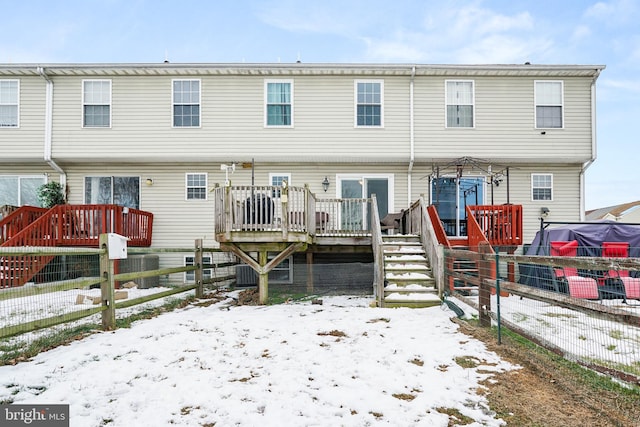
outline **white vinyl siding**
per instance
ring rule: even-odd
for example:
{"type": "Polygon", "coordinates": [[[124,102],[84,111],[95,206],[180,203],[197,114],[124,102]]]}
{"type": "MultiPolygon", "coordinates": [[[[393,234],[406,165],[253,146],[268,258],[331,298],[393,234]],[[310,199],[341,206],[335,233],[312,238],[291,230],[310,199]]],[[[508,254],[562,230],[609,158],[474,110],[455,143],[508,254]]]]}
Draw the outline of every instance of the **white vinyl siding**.
{"type": "Polygon", "coordinates": [[[19,80],[0,80],[0,127],[19,127],[19,112],[20,84],[19,80]]]}
{"type": "Polygon", "coordinates": [[[201,80],[173,80],[172,83],[173,122],[173,127],[200,127],[201,117],[201,108],[200,104],[201,96],[200,90],[201,80]]]}
{"type": "Polygon", "coordinates": [[[356,127],[384,127],[384,108],[383,104],[384,98],[384,85],[383,81],[370,81],[360,80],[355,82],[355,123],[356,127]]]}
{"type": "Polygon", "coordinates": [[[186,173],[186,200],[207,200],[207,173],[186,173]]]}
{"type": "Polygon", "coordinates": [[[475,108],[474,81],[451,80],[445,81],[446,101],[446,128],[474,128],[474,112],[475,108]]]}
{"type": "Polygon", "coordinates": [[[265,127],[293,127],[293,80],[265,80],[265,127]]]}
{"type": "Polygon", "coordinates": [[[531,201],[553,201],[553,174],[531,174],[531,201]]]}
{"type": "Polygon", "coordinates": [[[107,128],[111,127],[111,80],[83,80],[82,87],[83,119],[82,124],[84,128],[92,127],[107,128]]]}
{"type": "Polygon", "coordinates": [[[536,128],[564,128],[564,93],[562,81],[535,81],[535,88],[536,128]]]}

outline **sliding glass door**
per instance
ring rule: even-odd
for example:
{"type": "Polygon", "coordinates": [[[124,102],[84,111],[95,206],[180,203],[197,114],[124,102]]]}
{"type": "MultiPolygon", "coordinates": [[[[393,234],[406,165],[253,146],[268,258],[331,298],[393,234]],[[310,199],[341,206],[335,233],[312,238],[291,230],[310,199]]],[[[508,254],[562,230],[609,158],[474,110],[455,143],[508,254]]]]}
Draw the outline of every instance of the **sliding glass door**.
{"type": "Polygon", "coordinates": [[[447,235],[452,236],[467,236],[466,205],[480,205],[484,204],[485,182],[485,177],[441,177],[433,180],[431,188],[432,203],[436,208],[441,221],[447,235]]]}

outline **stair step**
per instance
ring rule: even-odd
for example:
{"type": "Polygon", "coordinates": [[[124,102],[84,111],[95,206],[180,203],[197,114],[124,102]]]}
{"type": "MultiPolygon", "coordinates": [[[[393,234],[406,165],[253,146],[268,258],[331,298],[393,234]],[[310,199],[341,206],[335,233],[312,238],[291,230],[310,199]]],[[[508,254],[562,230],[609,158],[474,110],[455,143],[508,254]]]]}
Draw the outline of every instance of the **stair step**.
{"type": "Polygon", "coordinates": [[[427,262],[427,258],[423,255],[419,254],[403,254],[391,253],[385,256],[385,261],[400,263],[409,262],[427,262]]]}
{"type": "Polygon", "coordinates": [[[429,272],[432,270],[424,263],[407,262],[405,263],[398,263],[395,261],[385,261],[385,270],[390,271],[396,272],[400,271],[413,272],[429,272]]]}
{"type": "Polygon", "coordinates": [[[383,289],[385,293],[400,293],[404,294],[411,293],[416,293],[420,294],[425,293],[438,293],[434,286],[426,286],[419,284],[412,284],[405,286],[400,286],[396,284],[390,284],[383,289]]]}

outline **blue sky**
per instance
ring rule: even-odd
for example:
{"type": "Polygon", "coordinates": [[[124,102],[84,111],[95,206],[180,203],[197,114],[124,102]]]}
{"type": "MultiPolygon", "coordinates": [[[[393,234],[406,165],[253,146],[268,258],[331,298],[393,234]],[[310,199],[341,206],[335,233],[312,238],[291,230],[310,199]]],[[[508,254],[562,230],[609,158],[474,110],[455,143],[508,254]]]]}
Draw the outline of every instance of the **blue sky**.
{"type": "Polygon", "coordinates": [[[0,63],[161,62],[167,57],[171,62],[282,62],[385,63],[464,64],[504,63],[591,64],[608,66],[597,82],[597,160],[586,172],[586,208],[592,209],[640,199],[640,155],[638,131],[631,125],[640,119],[640,0],[547,0],[531,1],[509,0],[391,0],[246,0],[224,1],[110,0],[22,1],[0,0],[5,15],[0,31],[0,63]]]}

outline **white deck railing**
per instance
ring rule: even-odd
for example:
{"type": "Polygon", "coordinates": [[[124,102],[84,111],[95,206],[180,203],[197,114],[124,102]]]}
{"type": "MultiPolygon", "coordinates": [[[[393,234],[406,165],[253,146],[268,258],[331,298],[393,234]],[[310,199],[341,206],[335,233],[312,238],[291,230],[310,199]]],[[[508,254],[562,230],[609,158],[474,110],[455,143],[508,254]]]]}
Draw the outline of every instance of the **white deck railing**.
{"type": "Polygon", "coordinates": [[[369,236],[371,232],[371,199],[363,198],[351,199],[319,199],[305,187],[273,186],[231,186],[214,188],[215,213],[214,218],[216,235],[238,232],[281,232],[285,237],[289,233],[306,233],[319,236],[369,236]]]}

